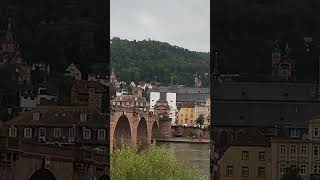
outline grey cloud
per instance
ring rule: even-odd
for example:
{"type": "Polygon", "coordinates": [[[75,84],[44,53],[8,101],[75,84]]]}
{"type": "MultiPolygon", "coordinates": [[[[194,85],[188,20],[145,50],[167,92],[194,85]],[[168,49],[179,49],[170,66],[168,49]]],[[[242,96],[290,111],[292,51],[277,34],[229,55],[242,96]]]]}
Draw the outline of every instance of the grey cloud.
{"type": "Polygon", "coordinates": [[[210,0],[111,0],[110,7],[111,7],[110,24],[111,37],[116,36],[121,38],[141,40],[149,38],[156,40],[168,42],[171,44],[183,47],[191,50],[200,51],[209,51],[210,47],[210,0]]]}

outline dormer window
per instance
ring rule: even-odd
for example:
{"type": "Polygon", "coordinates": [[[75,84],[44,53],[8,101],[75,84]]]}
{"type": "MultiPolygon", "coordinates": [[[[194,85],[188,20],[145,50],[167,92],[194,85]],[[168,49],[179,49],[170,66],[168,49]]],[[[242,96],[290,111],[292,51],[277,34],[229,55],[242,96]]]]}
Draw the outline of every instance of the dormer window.
{"type": "Polygon", "coordinates": [[[300,132],[299,129],[294,128],[290,128],[289,131],[290,138],[291,137],[299,137],[300,132]]]}
{"type": "Polygon", "coordinates": [[[87,120],[87,114],[85,113],[81,113],[80,116],[80,121],[82,122],[86,122],[87,120]]]}
{"type": "Polygon", "coordinates": [[[36,112],[38,113],[33,113],[33,120],[39,120],[40,114],[41,113],[36,112]]]}
{"type": "Polygon", "coordinates": [[[9,137],[16,137],[17,135],[17,128],[13,126],[12,125],[9,129],[9,137]]]}

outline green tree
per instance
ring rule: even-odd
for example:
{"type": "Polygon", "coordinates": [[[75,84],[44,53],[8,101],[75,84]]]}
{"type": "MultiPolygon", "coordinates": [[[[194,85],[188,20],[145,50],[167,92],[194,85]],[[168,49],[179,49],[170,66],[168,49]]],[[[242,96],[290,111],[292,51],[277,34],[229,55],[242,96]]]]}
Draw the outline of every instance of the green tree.
{"type": "Polygon", "coordinates": [[[303,180],[299,173],[301,171],[297,168],[287,168],[287,172],[282,176],[280,180],[303,180]]]}
{"type": "Polygon", "coordinates": [[[167,150],[167,147],[159,147],[155,145],[151,145],[151,146],[144,150],[139,152],[138,148],[129,146],[116,149],[110,154],[110,172],[112,180],[124,180],[128,179],[133,180],[146,180],[150,179],[155,180],[201,180],[208,179],[209,178],[202,177],[196,167],[193,167],[178,160],[176,158],[174,154],[167,150]]]}
{"type": "Polygon", "coordinates": [[[205,119],[203,114],[200,114],[196,120],[196,124],[201,126],[205,123],[204,122],[205,119]]]}

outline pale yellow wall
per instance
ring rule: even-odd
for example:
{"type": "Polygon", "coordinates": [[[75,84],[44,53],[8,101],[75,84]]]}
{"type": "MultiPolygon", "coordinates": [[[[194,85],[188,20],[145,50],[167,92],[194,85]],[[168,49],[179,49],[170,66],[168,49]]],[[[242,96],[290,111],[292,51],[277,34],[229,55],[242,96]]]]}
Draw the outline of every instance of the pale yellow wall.
{"type": "Polygon", "coordinates": [[[185,123],[189,125],[194,125],[196,117],[195,116],[195,108],[181,108],[178,113],[178,118],[179,124],[185,124],[185,123]]]}
{"type": "Polygon", "coordinates": [[[269,147],[263,147],[243,146],[230,146],[218,162],[220,175],[220,180],[241,180],[241,167],[246,165],[249,169],[249,176],[245,179],[248,180],[271,180],[271,148],[269,147]],[[265,167],[265,177],[263,178],[258,177],[258,167],[265,167]],[[226,174],[226,170],[227,166],[233,166],[233,176],[231,177],[227,177],[226,174]],[[258,160],[259,154],[262,150],[266,152],[265,161],[258,160]],[[249,159],[247,160],[242,160],[242,151],[248,151],[249,153],[249,159]]]}

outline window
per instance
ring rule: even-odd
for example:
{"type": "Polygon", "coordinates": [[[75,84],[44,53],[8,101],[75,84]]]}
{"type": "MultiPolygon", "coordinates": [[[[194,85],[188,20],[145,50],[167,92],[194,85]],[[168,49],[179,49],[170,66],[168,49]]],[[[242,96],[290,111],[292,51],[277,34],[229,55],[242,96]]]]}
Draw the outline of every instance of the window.
{"type": "Polygon", "coordinates": [[[313,154],[314,156],[318,156],[319,152],[319,147],[316,145],[314,145],[313,148],[313,154]]]}
{"type": "Polygon", "coordinates": [[[290,155],[296,155],[296,145],[291,145],[290,150],[290,155]]]}
{"type": "Polygon", "coordinates": [[[259,160],[260,160],[264,161],[265,159],[265,152],[259,152],[259,160]]]}
{"type": "Polygon", "coordinates": [[[32,129],[30,128],[25,128],[24,131],[24,137],[27,138],[31,138],[32,136],[32,129]]]}
{"type": "Polygon", "coordinates": [[[284,145],[280,145],[280,155],[285,155],[286,153],[286,146],[284,145]]]}
{"type": "Polygon", "coordinates": [[[33,113],[33,120],[39,120],[40,114],[38,113],[33,113]]]}
{"type": "Polygon", "coordinates": [[[83,122],[87,121],[87,114],[85,113],[81,113],[80,116],[80,121],[83,122]]]}
{"type": "Polygon", "coordinates": [[[91,130],[86,128],[83,128],[83,139],[85,139],[89,140],[91,137],[91,130]]]}
{"type": "Polygon", "coordinates": [[[313,172],[314,174],[318,174],[319,172],[319,166],[315,165],[314,164],[313,172]]]}
{"type": "Polygon", "coordinates": [[[307,155],[307,146],[304,145],[300,147],[300,155],[304,156],[307,155]]]}
{"type": "Polygon", "coordinates": [[[116,103],[117,102],[113,101],[113,105],[116,105],[116,103]]]}
{"type": "Polygon", "coordinates": [[[242,177],[248,177],[249,175],[249,171],[248,167],[242,167],[241,174],[242,177]]]}
{"type": "Polygon", "coordinates": [[[302,175],[306,175],[307,169],[306,171],[307,166],[305,164],[301,164],[300,167],[300,174],[302,175]]]}
{"type": "Polygon", "coordinates": [[[13,126],[9,128],[9,137],[16,137],[17,135],[17,128],[13,126]]]}
{"type": "Polygon", "coordinates": [[[258,177],[265,177],[265,167],[258,167],[258,177]]]}
{"type": "Polygon", "coordinates": [[[117,105],[120,106],[120,102],[117,102],[117,105]]]}
{"type": "Polygon", "coordinates": [[[101,129],[99,130],[98,131],[98,139],[101,140],[105,140],[106,136],[106,134],[105,130],[101,129]]]}
{"type": "Polygon", "coordinates": [[[233,176],[233,166],[227,166],[226,171],[226,176],[233,176]]]}
{"type": "Polygon", "coordinates": [[[319,136],[319,129],[318,128],[314,128],[314,132],[313,130],[314,134],[314,136],[317,137],[319,136]]]}
{"type": "Polygon", "coordinates": [[[242,160],[248,160],[249,159],[249,155],[248,151],[242,151],[242,160]]]}
{"type": "Polygon", "coordinates": [[[286,170],[286,168],[285,164],[280,164],[280,174],[284,174],[286,170]]]}
{"type": "Polygon", "coordinates": [[[46,135],[46,129],[44,128],[39,128],[39,137],[45,137],[46,135]]]}
{"type": "Polygon", "coordinates": [[[61,137],[61,128],[54,128],[54,137],[56,138],[61,137]]]}
{"type": "Polygon", "coordinates": [[[75,139],[75,128],[69,128],[69,142],[73,142],[75,139]]]}
{"type": "Polygon", "coordinates": [[[291,137],[299,137],[299,131],[300,130],[293,128],[289,130],[289,133],[291,137]]]}

